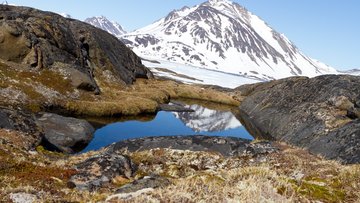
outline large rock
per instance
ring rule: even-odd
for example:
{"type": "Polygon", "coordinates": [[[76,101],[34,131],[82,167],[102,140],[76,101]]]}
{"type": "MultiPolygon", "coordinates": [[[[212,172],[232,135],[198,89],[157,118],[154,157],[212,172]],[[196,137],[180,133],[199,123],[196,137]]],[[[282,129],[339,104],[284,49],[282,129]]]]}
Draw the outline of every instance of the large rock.
{"type": "Polygon", "coordinates": [[[82,190],[90,190],[92,191],[100,188],[108,184],[113,183],[116,178],[119,177],[129,178],[133,176],[136,170],[136,165],[127,157],[117,153],[102,153],[104,154],[97,155],[88,159],[83,162],[76,165],[78,172],[76,175],[72,176],[68,184],[68,186],[72,188],[76,188],[82,190]]]}
{"type": "Polygon", "coordinates": [[[245,86],[237,88],[237,91],[248,97],[240,104],[241,115],[238,115],[249,131],[256,137],[285,141],[291,144],[309,149],[310,152],[316,153],[330,159],[335,159],[347,163],[360,163],[360,133],[359,106],[357,103],[360,98],[360,77],[341,75],[327,75],[314,78],[296,77],[290,78],[259,84],[245,86]]]}
{"type": "Polygon", "coordinates": [[[116,193],[131,193],[148,188],[152,188],[153,189],[158,188],[162,188],[167,186],[171,184],[171,182],[165,177],[160,176],[156,175],[151,175],[153,176],[146,176],[141,179],[133,181],[134,182],[125,185],[116,190],[116,193]]]}
{"type": "Polygon", "coordinates": [[[80,77],[69,76],[73,84],[78,88],[93,91],[99,91],[96,81],[97,76],[105,71],[110,71],[119,82],[130,84],[137,78],[147,78],[152,77],[151,72],[141,63],[141,59],[115,37],[108,33],[83,22],[77,20],[65,18],[57,14],[49,12],[45,12],[27,7],[19,7],[4,5],[0,5],[0,60],[22,64],[26,64],[30,67],[36,68],[42,71],[47,70],[59,69],[70,70],[65,72],[75,73],[80,77]]]}
{"type": "Polygon", "coordinates": [[[44,147],[50,150],[54,150],[67,153],[73,153],[82,150],[91,141],[93,137],[94,129],[87,121],[79,119],[68,117],[64,117],[56,114],[48,113],[44,113],[41,117],[37,119],[37,124],[43,128],[44,134],[43,143],[44,147]]]}

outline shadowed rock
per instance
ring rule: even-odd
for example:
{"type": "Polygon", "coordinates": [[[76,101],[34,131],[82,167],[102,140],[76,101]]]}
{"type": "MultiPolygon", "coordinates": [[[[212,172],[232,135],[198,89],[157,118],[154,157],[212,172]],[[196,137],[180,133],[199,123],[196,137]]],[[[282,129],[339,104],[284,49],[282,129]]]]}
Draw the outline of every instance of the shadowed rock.
{"type": "Polygon", "coordinates": [[[37,124],[42,127],[44,132],[43,145],[49,150],[53,150],[68,153],[73,153],[81,150],[86,147],[93,137],[94,129],[87,121],[74,118],[59,116],[61,115],[46,113],[36,120],[37,124]]]}
{"type": "Polygon", "coordinates": [[[167,148],[183,150],[198,151],[203,151],[218,152],[225,156],[255,156],[263,154],[267,154],[276,151],[276,148],[272,146],[271,142],[261,142],[252,144],[250,140],[232,137],[226,137],[204,136],[200,135],[198,136],[179,136],[147,137],[143,138],[133,139],[122,141],[112,145],[108,148],[109,152],[114,152],[121,151],[126,149],[130,151],[130,152],[148,150],[158,148],[167,148]]]}
{"type": "Polygon", "coordinates": [[[274,139],[287,142],[291,144],[309,149],[309,151],[323,156],[329,159],[335,159],[345,163],[360,163],[360,122],[358,114],[359,110],[356,103],[360,97],[360,77],[340,75],[327,75],[314,78],[297,77],[264,83],[244,86],[236,89],[241,93],[249,96],[241,103],[240,108],[241,113],[239,116],[250,133],[255,137],[274,139]]]}

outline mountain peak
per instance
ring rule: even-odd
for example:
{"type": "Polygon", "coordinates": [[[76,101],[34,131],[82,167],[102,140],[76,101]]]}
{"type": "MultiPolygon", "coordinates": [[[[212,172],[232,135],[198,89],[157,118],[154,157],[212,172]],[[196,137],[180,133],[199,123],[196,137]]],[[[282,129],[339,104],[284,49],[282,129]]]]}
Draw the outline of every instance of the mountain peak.
{"type": "Polygon", "coordinates": [[[102,16],[98,16],[85,19],[85,22],[90,24],[103,30],[104,30],[117,37],[119,37],[124,34],[126,33],[126,32],[119,23],[112,21],[111,21],[107,18],[105,16],[101,15],[102,16]]]}
{"type": "Polygon", "coordinates": [[[232,5],[233,3],[232,1],[228,0],[210,0],[207,2],[211,5],[232,5]]]}
{"type": "Polygon", "coordinates": [[[127,35],[122,36],[123,41],[129,46],[139,55],[144,58],[163,60],[181,64],[194,66],[228,73],[261,80],[269,80],[293,76],[314,76],[327,73],[336,73],[336,70],[312,59],[306,56],[289,40],[283,35],[274,30],[257,16],[253,14],[237,3],[227,0],[211,0],[191,8],[185,7],[179,10],[175,10],[170,13],[164,18],[152,24],[127,35]]]}

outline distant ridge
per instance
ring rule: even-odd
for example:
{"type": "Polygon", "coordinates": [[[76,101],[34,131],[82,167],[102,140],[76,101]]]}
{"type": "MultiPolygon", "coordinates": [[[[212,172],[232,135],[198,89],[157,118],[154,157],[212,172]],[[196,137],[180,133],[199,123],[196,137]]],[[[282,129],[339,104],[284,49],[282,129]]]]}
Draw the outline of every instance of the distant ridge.
{"type": "Polygon", "coordinates": [[[93,17],[85,19],[85,23],[86,22],[94,26],[104,30],[117,37],[120,38],[122,35],[127,33],[122,27],[121,25],[116,22],[114,22],[109,20],[104,16],[100,16],[98,17],[93,17]]]}

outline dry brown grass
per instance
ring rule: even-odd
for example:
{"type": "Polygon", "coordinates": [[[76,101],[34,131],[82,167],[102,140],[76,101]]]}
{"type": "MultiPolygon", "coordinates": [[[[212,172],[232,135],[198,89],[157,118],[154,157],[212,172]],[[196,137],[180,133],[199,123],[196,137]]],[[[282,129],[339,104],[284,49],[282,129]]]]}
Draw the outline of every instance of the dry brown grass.
{"type": "Polygon", "coordinates": [[[131,202],[150,202],[154,201],[167,202],[292,202],[293,200],[291,196],[285,196],[278,193],[276,188],[281,187],[287,187],[291,189],[291,185],[285,181],[279,182],[276,172],[270,170],[270,168],[260,166],[258,167],[246,167],[239,169],[234,169],[227,171],[223,170],[214,172],[204,172],[184,178],[178,179],[173,181],[174,184],[168,187],[161,189],[157,189],[149,194],[145,194],[131,200],[131,202]]]}
{"type": "Polygon", "coordinates": [[[45,151],[39,148],[37,152],[28,153],[30,152],[24,148],[22,139],[26,139],[27,135],[20,132],[0,129],[0,202],[11,202],[8,196],[12,193],[24,192],[31,194],[35,194],[38,198],[36,202],[71,202],[75,201],[88,202],[97,202],[97,200],[103,200],[112,193],[105,190],[101,192],[94,192],[80,191],[67,188],[67,183],[71,175],[76,173],[67,157],[61,154],[45,151]]]}
{"type": "Polygon", "coordinates": [[[100,97],[91,96],[78,100],[65,102],[63,108],[76,115],[95,116],[111,116],[126,115],[126,116],[142,114],[151,114],[156,112],[159,104],[169,102],[170,99],[195,99],[209,104],[209,102],[227,105],[233,107],[239,105],[238,101],[234,99],[229,94],[210,89],[202,88],[204,87],[181,84],[171,81],[149,80],[139,79],[136,83],[131,86],[125,86],[113,84],[102,83],[101,89],[102,93],[100,97]]]}
{"type": "Polygon", "coordinates": [[[82,115],[99,117],[106,116],[120,116],[120,115],[124,116],[135,115],[143,113],[155,113],[157,109],[157,105],[158,105],[155,101],[147,99],[141,98],[125,98],[122,100],[117,102],[103,101],[94,102],[90,101],[74,101],[66,103],[66,109],[75,115],[82,115]]]}
{"type": "Polygon", "coordinates": [[[170,152],[166,150],[142,152],[133,154],[135,160],[142,164],[142,174],[159,173],[159,168],[166,172],[164,175],[171,178],[173,184],[164,188],[159,188],[147,193],[128,200],[130,202],[247,202],[354,202],[360,202],[360,165],[342,165],[337,162],[325,160],[319,157],[310,154],[302,149],[290,147],[283,144],[278,144],[282,151],[269,156],[267,162],[251,164],[244,162],[239,166],[236,165],[236,158],[230,158],[231,161],[227,161],[223,158],[221,159],[216,155],[212,155],[201,152],[170,152]],[[204,169],[193,171],[185,169],[191,166],[186,164],[203,159],[200,157],[207,157],[206,162],[215,167],[208,169],[204,169]],[[180,153],[185,154],[184,157],[178,157],[175,153],[180,153]],[[146,167],[153,165],[154,167],[146,167]],[[172,167],[175,165],[179,167],[172,167]]]}
{"type": "Polygon", "coordinates": [[[139,79],[132,85],[126,85],[117,79],[110,72],[96,70],[95,77],[97,83],[101,91],[101,95],[94,95],[94,93],[76,89],[72,85],[71,80],[58,69],[44,69],[40,71],[20,64],[17,69],[17,64],[0,60],[0,88],[7,88],[11,91],[21,96],[12,96],[5,92],[0,93],[1,105],[19,105],[36,112],[46,109],[46,106],[53,105],[71,113],[78,115],[95,116],[132,115],[151,113],[156,112],[159,104],[166,103],[173,99],[185,98],[206,101],[235,106],[239,106],[239,101],[230,94],[206,87],[194,85],[181,84],[173,81],[139,79]]]}

